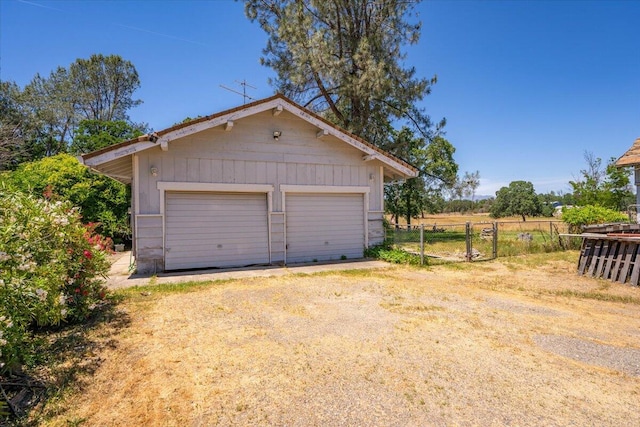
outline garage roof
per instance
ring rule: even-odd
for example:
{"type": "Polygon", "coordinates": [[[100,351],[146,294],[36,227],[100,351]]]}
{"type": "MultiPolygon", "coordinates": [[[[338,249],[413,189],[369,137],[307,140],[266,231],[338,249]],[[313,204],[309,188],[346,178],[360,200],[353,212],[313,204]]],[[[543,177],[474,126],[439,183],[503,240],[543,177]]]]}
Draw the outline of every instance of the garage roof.
{"type": "Polygon", "coordinates": [[[332,135],[363,152],[363,160],[380,160],[385,166],[385,175],[395,178],[408,178],[417,176],[418,170],[410,164],[371,144],[360,137],[337,126],[309,110],[297,104],[281,94],[235,108],[175,125],[163,130],[148,134],[79,156],[80,162],[91,168],[125,183],[131,183],[132,172],[131,157],[135,153],[159,146],[164,150],[168,149],[169,142],[208,129],[219,126],[233,126],[233,121],[262,112],[271,110],[275,116],[285,110],[310,123],[319,129],[318,135],[332,135]]]}

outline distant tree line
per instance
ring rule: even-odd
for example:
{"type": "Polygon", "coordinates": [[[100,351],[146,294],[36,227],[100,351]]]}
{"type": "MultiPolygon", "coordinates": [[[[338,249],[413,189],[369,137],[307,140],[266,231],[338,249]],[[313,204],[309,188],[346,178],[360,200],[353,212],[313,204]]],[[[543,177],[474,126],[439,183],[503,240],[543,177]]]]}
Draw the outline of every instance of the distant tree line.
{"type": "Polygon", "coordinates": [[[425,204],[426,209],[419,214],[452,213],[488,213],[495,218],[511,216],[521,216],[524,221],[528,217],[551,217],[556,213],[558,207],[577,206],[597,206],[619,212],[626,212],[628,206],[637,203],[631,184],[631,170],[627,168],[619,168],[615,166],[615,158],[611,158],[605,167],[601,160],[589,152],[585,152],[584,157],[587,167],[581,170],[579,178],[568,183],[573,191],[561,192],[536,193],[532,183],[525,181],[514,181],[496,192],[496,196],[474,201],[468,192],[472,190],[467,187],[467,193],[461,192],[454,187],[448,199],[432,199],[431,204],[425,204]]]}

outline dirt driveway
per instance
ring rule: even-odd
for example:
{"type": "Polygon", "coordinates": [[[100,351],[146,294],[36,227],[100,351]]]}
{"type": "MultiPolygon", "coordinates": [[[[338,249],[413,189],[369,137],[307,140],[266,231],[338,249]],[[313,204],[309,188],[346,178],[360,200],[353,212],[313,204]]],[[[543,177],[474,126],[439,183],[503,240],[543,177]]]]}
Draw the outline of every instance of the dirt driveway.
{"type": "Polygon", "coordinates": [[[370,271],[353,271],[220,282],[188,291],[135,291],[122,306],[131,318],[130,326],[109,337],[113,345],[101,351],[102,364],[80,392],[66,399],[66,410],[50,421],[50,425],[150,426],[274,425],[299,426],[551,425],[640,425],[640,289],[575,276],[575,253],[564,256],[532,256],[485,263],[435,267],[429,270],[401,267],[370,271]]]}

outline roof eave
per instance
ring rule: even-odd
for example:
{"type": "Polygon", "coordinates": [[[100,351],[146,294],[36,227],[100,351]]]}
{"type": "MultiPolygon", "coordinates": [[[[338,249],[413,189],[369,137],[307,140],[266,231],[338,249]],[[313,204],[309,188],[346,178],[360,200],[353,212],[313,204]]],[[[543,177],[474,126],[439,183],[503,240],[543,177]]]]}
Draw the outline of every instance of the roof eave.
{"type": "Polygon", "coordinates": [[[150,135],[146,134],[81,156],[82,163],[94,168],[103,163],[134,154],[160,145],[163,150],[168,148],[168,142],[177,139],[245,117],[274,108],[284,109],[324,130],[350,145],[360,150],[367,156],[380,161],[388,168],[395,170],[395,174],[407,179],[418,175],[418,171],[415,167],[366,141],[362,138],[350,132],[335,125],[317,114],[298,105],[283,95],[277,94],[271,97],[215,114],[203,117],[184,123],[178,124],[150,135]]]}

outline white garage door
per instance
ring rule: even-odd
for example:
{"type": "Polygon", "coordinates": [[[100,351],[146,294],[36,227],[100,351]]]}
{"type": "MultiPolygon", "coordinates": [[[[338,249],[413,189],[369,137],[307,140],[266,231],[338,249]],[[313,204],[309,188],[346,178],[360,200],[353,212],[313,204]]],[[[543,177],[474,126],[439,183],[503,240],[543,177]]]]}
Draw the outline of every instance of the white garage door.
{"type": "Polygon", "coordinates": [[[287,263],[303,262],[341,259],[343,256],[350,259],[363,257],[363,251],[365,243],[364,210],[364,198],[362,194],[286,194],[286,225],[287,263]]]}
{"type": "Polygon", "coordinates": [[[170,270],[215,267],[245,266],[255,264],[265,264],[269,262],[267,203],[265,194],[244,193],[166,192],[165,225],[165,269],[170,270]]]}

